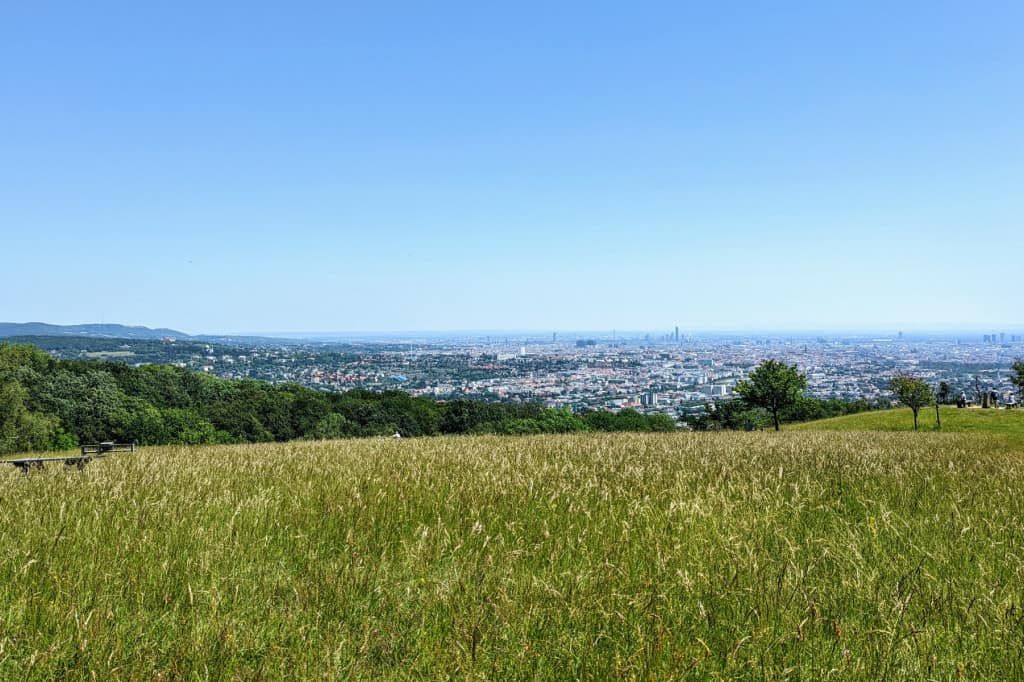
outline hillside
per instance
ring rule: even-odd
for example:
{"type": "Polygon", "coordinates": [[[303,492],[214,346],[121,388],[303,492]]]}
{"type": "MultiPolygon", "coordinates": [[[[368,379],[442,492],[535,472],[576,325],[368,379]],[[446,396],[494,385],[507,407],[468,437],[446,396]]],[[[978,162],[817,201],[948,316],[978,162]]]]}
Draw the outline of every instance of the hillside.
{"type": "Polygon", "coordinates": [[[81,472],[57,466],[27,475],[0,468],[4,521],[0,528],[0,679],[54,679],[68,674],[101,679],[676,678],[685,677],[1019,679],[1024,673],[1024,536],[1024,448],[1013,440],[976,434],[787,432],[348,440],[255,445],[154,447],[92,464],[81,472]]]}
{"type": "Polygon", "coordinates": [[[22,339],[41,338],[53,340],[63,339],[124,340],[145,340],[156,341],[170,339],[200,342],[232,344],[237,343],[249,346],[268,346],[298,345],[305,342],[302,338],[222,334],[202,334],[192,335],[172,329],[114,324],[96,324],[60,325],[38,322],[19,323],[11,322],[0,322],[0,339],[22,339]]]}
{"type": "Polygon", "coordinates": [[[78,336],[104,338],[137,339],[153,339],[170,338],[185,339],[190,335],[175,330],[162,328],[154,329],[142,326],[128,326],[117,324],[95,324],[59,325],[37,322],[22,323],[0,322],[0,338],[23,336],[78,336]]]}
{"type": "MultiPolygon", "coordinates": [[[[942,406],[941,411],[942,431],[950,433],[974,433],[999,434],[1024,441],[1024,409],[1007,410],[969,408],[961,409],[951,406],[942,406]]],[[[913,418],[909,409],[902,408],[889,410],[866,412],[804,423],[791,425],[785,428],[792,430],[865,431],[913,431],[913,418]]],[[[935,408],[929,408],[921,411],[919,419],[921,431],[935,431],[935,408]]]]}

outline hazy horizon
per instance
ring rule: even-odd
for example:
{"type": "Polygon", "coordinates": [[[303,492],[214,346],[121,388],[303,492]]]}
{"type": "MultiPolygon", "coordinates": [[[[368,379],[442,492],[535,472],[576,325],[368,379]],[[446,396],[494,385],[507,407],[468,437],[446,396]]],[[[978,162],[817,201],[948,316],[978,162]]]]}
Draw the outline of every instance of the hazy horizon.
{"type": "MultiPolygon", "coordinates": [[[[20,321],[0,320],[0,324],[52,324],[60,326],[97,325],[116,325],[154,329],[167,329],[193,336],[245,336],[290,339],[327,340],[334,338],[433,336],[440,337],[493,336],[532,336],[548,340],[553,333],[575,339],[583,337],[604,338],[614,336],[625,339],[646,335],[671,334],[676,326],[653,326],[636,328],[607,327],[590,329],[574,328],[508,328],[479,329],[467,328],[437,329],[259,330],[244,329],[238,330],[182,328],[163,324],[152,325],[118,322],[98,322],[94,321],[59,323],[41,320],[20,321]]],[[[985,335],[1003,333],[1016,335],[1024,332],[1024,323],[1011,324],[995,324],[987,327],[907,328],[899,329],[884,327],[846,328],[807,327],[803,328],[691,328],[679,326],[679,332],[682,337],[720,336],[789,336],[822,335],[860,337],[870,336],[895,337],[901,333],[909,337],[985,335]]]]}

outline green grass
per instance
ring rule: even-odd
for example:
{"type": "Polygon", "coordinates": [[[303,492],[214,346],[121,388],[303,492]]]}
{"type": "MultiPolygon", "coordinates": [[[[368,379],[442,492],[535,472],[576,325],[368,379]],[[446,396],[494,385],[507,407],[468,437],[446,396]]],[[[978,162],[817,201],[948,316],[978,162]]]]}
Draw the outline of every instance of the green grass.
{"type": "Polygon", "coordinates": [[[152,448],[94,463],[81,472],[56,466],[28,475],[0,468],[0,679],[411,679],[732,678],[877,679],[1022,678],[1024,672],[1024,450],[1016,440],[976,434],[785,432],[653,435],[598,435],[378,440],[191,448],[152,448]]]}
{"type": "MultiPolygon", "coordinates": [[[[942,431],[952,433],[976,433],[997,434],[1024,441],[1024,409],[990,409],[970,408],[960,409],[950,406],[942,406],[941,411],[942,431]]],[[[913,431],[913,419],[911,411],[907,408],[875,411],[792,425],[786,428],[797,430],[867,431],[913,431]]],[[[936,421],[934,407],[921,409],[919,416],[919,429],[926,431],[936,431],[936,421]]]]}

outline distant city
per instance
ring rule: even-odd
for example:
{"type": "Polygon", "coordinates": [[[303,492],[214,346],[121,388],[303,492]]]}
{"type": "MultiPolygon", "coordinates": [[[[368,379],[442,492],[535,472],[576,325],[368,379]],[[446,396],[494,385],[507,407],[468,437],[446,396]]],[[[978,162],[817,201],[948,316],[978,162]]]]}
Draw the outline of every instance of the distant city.
{"type": "Polygon", "coordinates": [[[846,335],[783,333],[688,334],[675,327],[663,332],[438,333],[340,334],[308,334],[306,339],[215,336],[194,337],[169,330],[134,331],[135,338],[115,338],[104,334],[16,335],[8,339],[31,342],[59,358],[103,360],[137,365],[163,363],[227,378],[253,378],[277,383],[292,382],[323,390],[397,390],[438,399],[472,398],[489,401],[536,402],[577,411],[633,408],[645,413],[664,413],[679,419],[702,412],[713,402],[732,398],[734,386],[767,357],[798,365],[808,376],[809,394],[817,398],[862,399],[883,403],[892,399],[887,387],[894,372],[908,372],[935,385],[946,381],[956,395],[986,390],[1010,396],[1009,366],[1024,353],[1024,334],[1016,332],[846,335]]]}

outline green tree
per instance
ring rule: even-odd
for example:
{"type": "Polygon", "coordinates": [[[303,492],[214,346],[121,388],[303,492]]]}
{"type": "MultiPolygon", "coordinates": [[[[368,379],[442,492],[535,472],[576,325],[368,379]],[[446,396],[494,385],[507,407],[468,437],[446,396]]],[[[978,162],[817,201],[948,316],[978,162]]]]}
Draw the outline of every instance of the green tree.
{"type": "Polygon", "coordinates": [[[675,431],[677,427],[673,418],[666,414],[655,414],[645,415],[633,409],[626,408],[616,413],[605,411],[593,411],[584,414],[581,418],[588,430],[611,432],[668,432],[675,431]]]}
{"type": "Polygon", "coordinates": [[[676,422],[672,417],[666,414],[655,414],[647,416],[648,430],[654,432],[672,432],[677,430],[676,422]]]}
{"type": "Polygon", "coordinates": [[[69,439],[59,428],[57,419],[52,416],[29,411],[25,406],[27,392],[18,382],[9,380],[0,384],[0,454],[17,452],[49,450],[58,447],[66,447],[70,445],[69,439]]]}
{"type": "Polygon", "coordinates": [[[61,363],[57,370],[47,376],[40,384],[40,396],[37,402],[42,411],[56,416],[65,429],[74,433],[82,443],[95,443],[112,438],[124,419],[124,410],[129,408],[129,399],[120,389],[111,375],[103,370],[101,366],[82,363],[61,363]]]}
{"type": "Polygon", "coordinates": [[[132,442],[142,445],[153,445],[166,443],[174,440],[175,434],[168,434],[163,418],[159,409],[138,399],[131,399],[126,406],[116,409],[112,415],[112,421],[113,429],[109,437],[113,440],[126,443],[132,442]]]}
{"type": "Polygon", "coordinates": [[[735,390],[749,405],[766,409],[771,415],[775,430],[780,430],[780,412],[800,400],[807,386],[806,376],[799,371],[796,365],[791,366],[776,360],[766,360],[753,370],[748,378],[738,383],[735,390]]]}
{"type": "Polygon", "coordinates": [[[914,430],[918,431],[918,417],[920,409],[932,404],[934,398],[931,387],[924,381],[915,377],[901,374],[893,377],[890,381],[890,389],[900,402],[912,410],[914,423],[914,430]]]}
{"type": "Polygon", "coordinates": [[[615,430],[619,431],[642,432],[647,430],[644,415],[634,409],[628,408],[621,410],[614,415],[615,430]]]}
{"type": "Polygon", "coordinates": [[[936,395],[936,399],[939,404],[949,404],[951,397],[951,388],[949,383],[945,381],[940,381],[936,395]]]}
{"type": "Polygon", "coordinates": [[[764,408],[758,407],[754,407],[738,413],[736,416],[741,428],[746,431],[762,430],[768,427],[772,422],[771,414],[764,408]]]}
{"type": "Polygon", "coordinates": [[[540,417],[507,419],[497,424],[495,429],[498,433],[510,435],[520,435],[550,433],[565,433],[591,430],[588,423],[581,418],[575,415],[568,409],[546,409],[540,417]]]}
{"type": "Polygon", "coordinates": [[[1018,358],[1012,365],[1013,376],[1011,376],[1011,381],[1017,388],[1022,397],[1024,397],[1024,358],[1018,358]]]}
{"type": "Polygon", "coordinates": [[[352,436],[356,434],[357,430],[356,426],[339,413],[330,413],[321,419],[308,434],[308,437],[317,440],[327,440],[344,438],[352,436]]]}
{"type": "Polygon", "coordinates": [[[168,442],[188,445],[226,443],[232,442],[232,435],[223,431],[216,429],[212,423],[194,410],[178,408],[167,408],[160,411],[160,415],[167,433],[168,442]]]}
{"type": "Polygon", "coordinates": [[[35,347],[29,345],[0,342],[0,381],[13,379],[18,381],[24,388],[30,390],[32,384],[53,367],[56,361],[52,360],[49,355],[35,347]]]}

